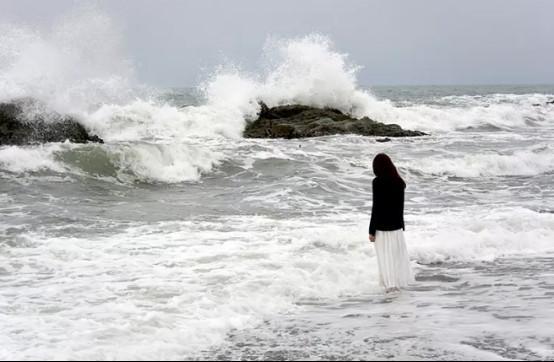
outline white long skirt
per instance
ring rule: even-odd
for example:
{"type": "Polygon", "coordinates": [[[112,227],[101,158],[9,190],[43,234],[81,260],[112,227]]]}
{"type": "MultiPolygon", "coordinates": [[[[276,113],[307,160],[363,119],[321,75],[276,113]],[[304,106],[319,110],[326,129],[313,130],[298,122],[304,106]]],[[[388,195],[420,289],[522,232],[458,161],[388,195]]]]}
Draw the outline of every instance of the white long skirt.
{"type": "Polygon", "coordinates": [[[403,229],[391,231],[383,231],[377,230],[375,237],[375,247],[380,273],[380,285],[388,290],[392,289],[405,287],[413,281],[413,277],[408,256],[403,229]]]}

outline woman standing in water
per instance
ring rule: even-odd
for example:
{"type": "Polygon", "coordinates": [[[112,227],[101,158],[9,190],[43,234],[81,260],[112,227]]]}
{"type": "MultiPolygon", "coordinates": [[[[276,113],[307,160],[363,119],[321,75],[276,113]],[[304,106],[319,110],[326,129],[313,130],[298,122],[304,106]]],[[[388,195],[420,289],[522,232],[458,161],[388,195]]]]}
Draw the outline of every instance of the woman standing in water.
{"type": "Polygon", "coordinates": [[[380,276],[380,284],[385,288],[387,292],[396,291],[412,282],[412,277],[406,245],[403,232],[404,228],[404,219],[403,215],[404,205],[404,192],[406,185],[390,158],[386,154],[382,153],[376,156],[373,161],[373,170],[376,177],[373,181],[373,202],[371,218],[369,229],[369,240],[375,243],[375,248],[378,261],[380,276]]]}

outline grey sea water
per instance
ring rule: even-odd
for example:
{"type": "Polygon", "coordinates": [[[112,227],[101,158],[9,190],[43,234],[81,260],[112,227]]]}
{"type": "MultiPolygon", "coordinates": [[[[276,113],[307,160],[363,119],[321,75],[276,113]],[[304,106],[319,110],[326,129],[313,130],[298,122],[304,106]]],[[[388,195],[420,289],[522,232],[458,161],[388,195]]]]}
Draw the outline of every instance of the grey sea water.
{"type": "Polygon", "coordinates": [[[107,140],[104,145],[53,144],[22,147],[0,146],[0,359],[192,359],[521,359],[548,360],[554,358],[552,330],[554,303],[554,117],[554,86],[402,86],[370,88],[368,112],[374,118],[429,132],[429,136],[378,143],[375,138],[348,135],[296,140],[255,140],[227,136],[226,129],[236,127],[232,112],[223,112],[192,88],[159,91],[154,100],[138,100],[124,105],[106,105],[86,115],[88,124],[107,140]],[[417,282],[399,295],[385,295],[379,287],[375,254],[366,236],[371,204],[371,159],[380,151],[392,156],[406,182],[406,239],[417,282]]]}

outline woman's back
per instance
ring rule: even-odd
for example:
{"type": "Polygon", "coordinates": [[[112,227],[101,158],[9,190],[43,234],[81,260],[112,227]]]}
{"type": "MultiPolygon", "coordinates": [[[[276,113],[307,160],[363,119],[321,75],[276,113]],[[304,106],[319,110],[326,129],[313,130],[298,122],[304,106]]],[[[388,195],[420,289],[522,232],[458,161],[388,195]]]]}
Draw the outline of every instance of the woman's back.
{"type": "Polygon", "coordinates": [[[403,215],[404,209],[404,194],[405,184],[399,179],[384,177],[376,177],[373,181],[373,202],[372,213],[369,232],[374,236],[376,230],[388,231],[404,229],[404,219],[403,215]]]}

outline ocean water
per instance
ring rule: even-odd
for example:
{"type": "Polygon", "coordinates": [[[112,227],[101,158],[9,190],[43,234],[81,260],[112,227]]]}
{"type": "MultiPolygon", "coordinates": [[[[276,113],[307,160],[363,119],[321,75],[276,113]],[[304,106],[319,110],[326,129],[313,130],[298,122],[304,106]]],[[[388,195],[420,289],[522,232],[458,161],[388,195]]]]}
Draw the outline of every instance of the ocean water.
{"type": "Polygon", "coordinates": [[[271,60],[258,74],[223,65],[200,85],[187,88],[157,89],[138,84],[105,16],[87,14],[85,20],[76,15],[43,35],[14,25],[0,35],[0,101],[33,96],[57,111],[74,114],[107,143],[80,145],[65,143],[0,148],[0,359],[458,359],[553,359],[554,257],[554,106],[554,86],[363,86],[356,80],[357,67],[324,36],[314,35],[271,42],[264,56],[271,60]],[[372,158],[380,151],[392,156],[406,182],[406,239],[417,283],[398,295],[385,295],[379,286],[375,253],[367,238],[371,202],[372,158]],[[246,121],[255,117],[260,99],[271,105],[294,103],[335,107],[353,114],[428,132],[429,136],[378,143],[374,137],[347,135],[295,140],[253,140],[240,137],[246,121]],[[99,52],[89,50],[97,42],[99,52]]]}

